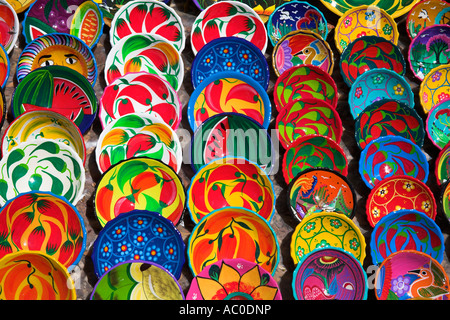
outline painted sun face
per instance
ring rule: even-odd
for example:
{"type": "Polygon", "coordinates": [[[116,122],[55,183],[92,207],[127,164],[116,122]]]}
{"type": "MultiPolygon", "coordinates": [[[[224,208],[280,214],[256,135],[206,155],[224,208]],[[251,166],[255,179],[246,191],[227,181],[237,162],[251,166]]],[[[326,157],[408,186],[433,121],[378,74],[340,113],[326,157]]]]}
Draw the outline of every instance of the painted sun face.
{"type": "Polygon", "coordinates": [[[51,46],[44,49],[37,54],[31,66],[31,70],[51,65],[56,65],[65,66],[70,68],[78,72],[86,77],[88,76],[87,65],[84,58],[79,52],[74,49],[67,46],[61,45],[54,45],[56,46],[51,46]]]}

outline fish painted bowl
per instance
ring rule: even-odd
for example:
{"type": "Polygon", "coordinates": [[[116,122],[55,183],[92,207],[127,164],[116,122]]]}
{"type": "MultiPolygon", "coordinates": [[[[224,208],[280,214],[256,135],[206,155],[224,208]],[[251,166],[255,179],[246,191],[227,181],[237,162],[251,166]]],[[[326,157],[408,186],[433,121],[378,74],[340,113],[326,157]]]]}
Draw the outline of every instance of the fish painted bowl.
{"type": "Polygon", "coordinates": [[[134,33],[124,37],[115,44],[107,54],[104,69],[104,76],[106,85],[110,84],[116,79],[130,72],[139,72],[143,71],[158,75],[168,82],[177,91],[181,88],[184,76],[184,63],[179,52],[172,43],[168,42],[164,37],[158,35],[134,33]]]}
{"type": "Polygon", "coordinates": [[[22,33],[27,44],[39,37],[46,34],[57,33],[63,33],[72,35],[78,38],[91,48],[95,47],[103,33],[104,22],[102,13],[97,2],[90,0],[69,0],[61,3],[47,0],[35,0],[26,12],[22,21],[22,33]]]}
{"type": "Polygon", "coordinates": [[[86,178],[84,167],[82,160],[72,148],[63,143],[52,140],[36,140],[23,142],[5,155],[0,161],[0,184],[1,188],[0,197],[0,202],[2,206],[9,200],[14,198],[21,193],[32,191],[37,191],[50,192],[58,196],[62,196],[71,203],[75,205],[83,198],[86,178]]]}
{"type": "Polygon", "coordinates": [[[359,172],[361,177],[368,188],[372,189],[381,181],[392,176],[405,175],[415,178],[425,183],[427,182],[429,173],[429,167],[426,156],[418,145],[414,144],[409,140],[395,135],[391,135],[378,138],[372,141],[362,150],[359,162],[359,172]]]}
{"type": "Polygon", "coordinates": [[[307,64],[316,66],[331,75],[333,73],[334,65],[334,55],[332,50],[327,41],[323,39],[320,35],[312,31],[299,29],[290,32],[284,36],[276,43],[272,52],[272,62],[275,73],[277,77],[281,75],[286,70],[294,66],[307,64]]]}
{"type": "Polygon", "coordinates": [[[146,210],[156,212],[171,221],[174,225],[178,224],[183,214],[185,208],[186,198],[184,187],[180,178],[173,169],[159,160],[145,157],[137,157],[121,161],[104,172],[96,187],[94,198],[95,213],[101,226],[105,226],[107,222],[114,219],[123,213],[134,210],[146,210]]]}
{"type": "Polygon", "coordinates": [[[202,218],[192,231],[188,239],[187,254],[190,270],[195,277],[208,266],[224,259],[233,259],[238,258],[253,262],[259,265],[270,274],[274,276],[280,257],[280,250],[277,238],[275,233],[268,221],[255,212],[244,208],[234,207],[229,207],[215,210],[202,218]]]}
{"type": "Polygon", "coordinates": [[[186,300],[276,300],[282,300],[281,292],[277,282],[272,275],[258,264],[241,258],[236,258],[232,259],[223,259],[205,267],[195,276],[190,285],[186,296],[186,300]]]}
{"type": "Polygon", "coordinates": [[[169,271],[176,279],[180,278],[182,269],[185,262],[185,246],[181,234],[171,221],[156,212],[145,210],[132,210],[123,213],[111,220],[102,228],[94,242],[92,254],[92,259],[95,273],[100,278],[107,272],[116,265],[125,261],[142,260],[156,263],[169,271]]]}
{"type": "Polygon", "coordinates": [[[370,142],[380,137],[392,135],[404,137],[420,147],[423,146],[425,135],[425,127],[422,119],[415,110],[404,103],[396,100],[388,99],[382,99],[374,102],[365,108],[357,117],[355,123],[355,139],[360,149],[364,149],[370,142]]]}
{"type": "Polygon", "coordinates": [[[318,134],[329,137],[338,143],[340,143],[343,132],[342,122],[339,114],[336,109],[324,100],[313,98],[307,98],[291,101],[281,108],[276,118],[276,126],[278,138],[282,146],[286,149],[291,145],[299,138],[311,134],[318,134]]]}
{"type": "Polygon", "coordinates": [[[130,113],[120,117],[108,124],[99,136],[95,150],[95,157],[98,169],[102,173],[121,161],[135,157],[147,157],[157,159],[169,166],[177,173],[181,170],[182,160],[182,147],[177,133],[167,124],[162,120],[147,114],[130,113]]]}
{"type": "Polygon", "coordinates": [[[201,83],[206,80],[215,73],[224,71],[233,72],[238,72],[249,76],[260,84],[264,91],[268,89],[270,77],[270,72],[266,57],[262,54],[261,50],[252,43],[244,38],[232,37],[220,37],[207,43],[202,47],[194,58],[191,68],[191,79],[194,90],[201,83]]]}
{"type": "Polygon", "coordinates": [[[255,163],[243,158],[225,157],[225,158],[214,160],[203,166],[192,178],[187,193],[187,206],[192,221],[196,224],[205,216],[215,210],[226,207],[242,207],[256,212],[262,217],[270,222],[275,210],[275,205],[276,195],[273,183],[263,170],[255,163]]]}
{"type": "Polygon", "coordinates": [[[441,186],[441,191],[439,196],[440,198],[439,204],[441,212],[443,213],[446,219],[450,222],[450,184],[448,181],[441,186]]]}
{"type": "Polygon", "coordinates": [[[388,215],[392,212],[405,209],[418,211],[423,213],[433,220],[435,219],[437,212],[437,205],[434,195],[430,189],[426,184],[419,180],[410,176],[403,176],[400,175],[387,178],[379,182],[371,191],[366,200],[366,208],[367,220],[373,228],[383,217],[388,215]]]}
{"type": "Polygon", "coordinates": [[[83,218],[75,207],[63,197],[55,195],[49,192],[37,192],[22,193],[7,202],[0,210],[0,227],[3,240],[0,254],[0,258],[19,251],[38,251],[51,256],[70,271],[76,266],[83,256],[86,246],[86,231],[83,218]]]}
{"type": "Polygon", "coordinates": [[[18,16],[12,5],[8,1],[2,0],[0,2],[0,30],[2,30],[1,34],[0,43],[6,51],[8,55],[12,52],[18,40],[20,29],[20,24],[18,16]]]}
{"type": "Polygon", "coordinates": [[[45,139],[52,139],[65,144],[73,148],[85,165],[86,159],[86,147],[84,138],[76,124],[65,116],[49,109],[40,109],[25,112],[13,120],[4,131],[2,139],[2,155],[6,155],[6,153],[11,151],[22,142],[45,139]]]}
{"type": "Polygon", "coordinates": [[[310,98],[314,98],[323,100],[327,102],[332,106],[336,108],[339,96],[337,86],[335,81],[329,74],[318,67],[311,65],[302,65],[298,66],[294,66],[283,72],[277,79],[274,85],[273,93],[274,97],[274,101],[277,111],[280,111],[282,107],[295,100],[310,98]]]}
{"type": "Polygon", "coordinates": [[[129,72],[117,78],[106,86],[99,101],[99,118],[103,129],[112,121],[128,113],[146,113],[149,115],[163,119],[172,129],[176,130],[181,122],[182,114],[182,105],[177,92],[163,77],[143,71],[139,72],[129,72]]]}
{"type": "Polygon", "coordinates": [[[292,0],[280,5],[276,7],[270,15],[266,24],[269,38],[269,39],[273,47],[284,36],[290,32],[296,30],[310,30],[320,35],[326,41],[329,32],[326,18],[320,10],[307,2],[303,1],[292,0]]]}
{"type": "Polygon", "coordinates": [[[426,119],[426,128],[427,134],[429,138],[434,145],[441,150],[450,142],[450,100],[446,100],[434,106],[429,112],[426,119]]]}
{"type": "Polygon", "coordinates": [[[287,204],[292,214],[298,221],[302,221],[305,217],[315,213],[324,211],[335,212],[342,214],[352,219],[355,213],[356,203],[356,193],[350,181],[344,176],[336,171],[324,168],[311,168],[301,172],[288,184],[287,199],[287,204]]]}
{"type": "Polygon", "coordinates": [[[399,47],[394,44],[390,41],[382,37],[376,36],[362,36],[352,41],[342,52],[340,60],[340,69],[344,82],[350,87],[361,74],[372,69],[380,68],[384,68],[395,72],[401,76],[404,76],[406,71],[406,61],[399,47]]]}
{"type": "Polygon", "coordinates": [[[310,168],[325,168],[337,171],[346,177],[348,173],[348,162],[345,152],[339,144],[333,140],[325,136],[314,134],[310,135],[307,135],[296,140],[286,151],[283,157],[282,164],[282,171],[285,182],[288,184],[301,172],[310,168]]]}
{"type": "Polygon", "coordinates": [[[307,254],[315,250],[320,247],[324,247],[328,248],[332,247],[342,249],[350,253],[363,265],[366,254],[366,244],[365,239],[358,226],[349,218],[342,214],[335,212],[325,212],[315,213],[307,216],[296,226],[292,236],[290,246],[290,254],[295,264],[302,263],[307,254]]]}
{"type": "Polygon", "coordinates": [[[427,74],[423,80],[420,85],[419,93],[420,103],[424,113],[428,114],[433,107],[442,102],[446,100],[450,99],[450,64],[447,64],[438,66],[433,69],[427,74]]]}
{"type": "Polygon", "coordinates": [[[11,69],[9,56],[4,47],[0,43],[0,87],[4,90],[9,78],[10,70],[11,69]]]}
{"type": "Polygon", "coordinates": [[[271,119],[271,103],[268,95],[266,91],[259,83],[249,76],[237,72],[223,71],[224,72],[215,73],[204,80],[199,84],[190,96],[187,108],[187,113],[190,126],[194,132],[205,121],[213,116],[218,114],[234,112],[245,115],[251,118],[267,129],[271,119]]]}
{"type": "Polygon", "coordinates": [[[443,0],[421,0],[416,3],[411,9],[408,14],[406,20],[406,30],[409,38],[412,40],[416,37],[421,30],[432,25],[439,24],[444,24],[445,20],[442,19],[449,13],[450,9],[450,4],[443,0]]]}
{"type": "Polygon", "coordinates": [[[184,300],[184,294],[181,287],[176,278],[166,269],[157,263],[150,261],[134,260],[122,262],[115,265],[102,275],[95,285],[91,295],[90,300],[163,300],[184,300]]]}
{"type": "Polygon", "coordinates": [[[265,54],[269,42],[265,25],[260,16],[248,5],[240,1],[218,1],[201,11],[195,19],[192,25],[190,36],[191,47],[194,57],[205,44],[212,40],[222,37],[234,37],[243,38],[251,42],[265,54]]]}
{"type": "Polygon", "coordinates": [[[322,247],[314,250],[305,255],[300,263],[298,263],[293,275],[292,286],[295,300],[367,300],[368,288],[368,283],[367,276],[360,261],[355,258],[352,254],[337,247],[322,247]]]}
{"type": "Polygon", "coordinates": [[[176,11],[162,1],[146,0],[129,1],[123,4],[114,15],[110,28],[109,35],[111,46],[113,46],[123,38],[131,34],[142,33],[161,36],[174,46],[180,53],[183,51],[186,42],[185,31],[181,18],[176,11]]]}
{"type": "Polygon", "coordinates": [[[201,124],[194,133],[193,139],[191,141],[191,167],[195,173],[204,165],[216,159],[227,157],[245,158],[257,164],[269,176],[275,167],[275,152],[272,140],[267,130],[251,118],[238,113],[221,113],[213,116],[201,124]]]}
{"type": "Polygon", "coordinates": [[[384,68],[376,68],[365,72],[358,77],[352,85],[348,97],[348,102],[352,116],[355,120],[361,112],[367,107],[376,101],[385,99],[394,100],[404,103],[413,109],[415,104],[414,95],[410,85],[403,76],[401,76],[395,72],[384,68]]]}
{"type": "Polygon", "coordinates": [[[77,300],[76,293],[75,284],[69,273],[65,267],[51,256],[44,253],[23,251],[19,251],[7,255],[0,259],[0,286],[2,289],[0,295],[0,299],[7,300],[77,300]]]}
{"type": "Polygon", "coordinates": [[[83,134],[90,128],[96,117],[98,110],[98,101],[94,89],[87,79],[74,70],[64,66],[57,66],[56,65],[39,68],[29,73],[17,86],[11,99],[11,113],[15,119],[25,112],[39,110],[51,110],[62,114],[75,123],[83,134]],[[26,89],[31,87],[35,89],[32,91],[26,89]]]}
{"type": "Polygon", "coordinates": [[[435,160],[435,173],[437,185],[440,186],[447,182],[450,178],[450,141],[448,144],[441,149],[436,159],[435,160]]]}

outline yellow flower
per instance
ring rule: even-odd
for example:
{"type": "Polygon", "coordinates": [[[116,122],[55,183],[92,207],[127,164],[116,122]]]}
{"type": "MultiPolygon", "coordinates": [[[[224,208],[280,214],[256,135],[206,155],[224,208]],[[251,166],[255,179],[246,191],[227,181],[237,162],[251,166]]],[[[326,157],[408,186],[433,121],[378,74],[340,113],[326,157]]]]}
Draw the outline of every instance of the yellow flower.
{"type": "Polygon", "coordinates": [[[406,208],[399,206],[401,205],[396,205],[395,207],[395,211],[404,209],[406,208]]]}
{"type": "Polygon", "coordinates": [[[425,210],[423,211],[428,212],[430,210],[431,206],[430,202],[427,200],[425,201],[423,201],[421,206],[422,210],[425,210]]]}
{"type": "Polygon", "coordinates": [[[380,215],[380,210],[376,207],[375,206],[372,210],[372,215],[375,217],[373,218],[378,218],[380,215]]]}
{"type": "Polygon", "coordinates": [[[388,194],[388,190],[387,187],[383,187],[381,188],[380,188],[378,192],[378,196],[383,197],[387,195],[388,194]]]}
{"type": "Polygon", "coordinates": [[[398,85],[395,85],[393,89],[394,89],[395,95],[403,95],[404,91],[405,90],[401,84],[396,84],[398,85]]]}
{"type": "Polygon", "coordinates": [[[415,189],[415,187],[414,183],[410,182],[404,182],[403,186],[403,190],[404,189],[409,192],[410,192],[410,191],[415,189]]]}

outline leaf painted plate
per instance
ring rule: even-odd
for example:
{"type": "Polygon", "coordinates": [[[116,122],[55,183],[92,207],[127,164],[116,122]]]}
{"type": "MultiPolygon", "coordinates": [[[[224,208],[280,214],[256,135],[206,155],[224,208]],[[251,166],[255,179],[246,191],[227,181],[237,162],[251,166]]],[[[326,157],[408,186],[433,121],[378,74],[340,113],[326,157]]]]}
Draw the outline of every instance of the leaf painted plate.
{"type": "Polygon", "coordinates": [[[435,146],[441,150],[450,142],[450,100],[446,100],[434,106],[429,112],[426,119],[426,128],[427,134],[430,139],[435,146]]]}

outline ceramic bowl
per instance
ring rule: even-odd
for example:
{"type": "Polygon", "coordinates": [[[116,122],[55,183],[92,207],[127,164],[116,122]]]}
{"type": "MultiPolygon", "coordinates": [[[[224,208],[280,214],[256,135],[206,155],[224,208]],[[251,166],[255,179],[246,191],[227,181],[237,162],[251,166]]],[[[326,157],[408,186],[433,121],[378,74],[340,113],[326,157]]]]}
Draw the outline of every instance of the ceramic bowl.
{"type": "Polygon", "coordinates": [[[9,78],[10,70],[10,60],[8,54],[3,46],[3,45],[0,44],[0,86],[4,91],[7,82],[9,78]]]}
{"type": "Polygon", "coordinates": [[[76,291],[74,282],[66,268],[51,256],[44,253],[36,252],[21,251],[9,254],[0,259],[0,285],[2,288],[0,295],[0,299],[6,300],[76,300],[76,291]]]}
{"type": "Polygon", "coordinates": [[[360,261],[355,258],[352,254],[339,248],[327,247],[316,249],[304,256],[301,263],[298,263],[293,275],[292,286],[295,300],[367,300],[368,288],[368,283],[367,276],[360,261]]]}
{"type": "Polygon", "coordinates": [[[435,160],[435,173],[437,185],[440,186],[450,179],[450,141],[448,144],[441,149],[436,159],[435,160]]]}
{"type": "Polygon", "coordinates": [[[311,65],[301,65],[299,66],[295,66],[283,72],[277,79],[273,88],[274,101],[277,111],[280,111],[283,106],[287,105],[290,101],[299,99],[314,98],[324,100],[332,106],[336,108],[339,94],[338,94],[336,82],[334,80],[330,75],[318,67],[311,65]]]}
{"type": "Polygon", "coordinates": [[[181,87],[184,76],[184,63],[180,54],[174,46],[163,37],[158,35],[134,33],[120,39],[111,49],[107,54],[104,69],[104,76],[106,85],[108,85],[118,78],[130,72],[139,72],[143,71],[158,75],[168,82],[177,92],[181,87]]]}
{"type": "Polygon", "coordinates": [[[84,138],[76,124],[65,116],[49,109],[41,109],[28,111],[19,116],[11,122],[3,133],[2,142],[2,155],[5,155],[22,142],[45,139],[52,139],[65,144],[73,148],[85,165],[86,157],[86,148],[84,138]]]}
{"type": "Polygon", "coordinates": [[[448,300],[449,286],[448,288],[449,279],[445,270],[441,264],[429,255],[419,251],[409,249],[396,252],[387,257],[380,265],[375,274],[375,297],[379,300],[404,300],[421,299],[448,300]]]}
{"type": "Polygon", "coordinates": [[[105,226],[107,222],[114,219],[121,214],[133,210],[147,210],[157,212],[169,220],[176,226],[181,218],[185,209],[186,195],[182,181],[173,169],[159,160],[145,157],[138,157],[124,160],[116,164],[105,171],[96,187],[94,198],[95,212],[101,226],[105,226]]]}
{"type": "Polygon", "coordinates": [[[429,112],[426,119],[426,128],[427,134],[429,138],[434,145],[441,150],[443,148],[450,142],[450,100],[446,100],[439,103],[432,108],[429,112]]]}
{"type": "Polygon", "coordinates": [[[268,95],[265,89],[251,77],[241,73],[224,71],[212,75],[201,82],[190,96],[187,108],[187,113],[190,126],[194,132],[202,123],[214,115],[225,113],[234,112],[245,115],[251,118],[267,129],[271,119],[271,103],[268,95]]]}
{"type": "Polygon", "coordinates": [[[346,156],[341,146],[333,140],[324,136],[315,134],[313,135],[307,135],[296,140],[286,151],[283,157],[282,166],[282,171],[285,182],[288,184],[301,172],[307,169],[321,167],[334,170],[346,176],[348,172],[348,165],[346,156]]]}
{"type": "Polygon", "coordinates": [[[111,122],[119,117],[129,113],[145,113],[162,119],[176,131],[181,121],[182,115],[182,105],[176,90],[161,76],[143,71],[141,72],[129,72],[117,78],[106,86],[99,101],[99,118],[103,129],[111,122]]]}
{"type": "Polygon", "coordinates": [[[11,112],[14,118],[18,117],[26,111],[48,109],[62,114],[75,123],[83,134],[90,128],[96,117],[98,109],[98,101],[94,89],[86,78],[76,71],[64,66],[57,66],[53,66],[41,67],[29,73],[17,86],[11,99],[11,112]],[[29,86],[36,89],[32,91],[28,90],[29,86]]]}
{"type": "Polygon", "coordinates": [[[244,38],[232,37],[220,37],[207,43],[202,47],[194,58],[191,68],[191,79],[194,89],[201,83],[206,80],[215,73],[224,71],[233,72],[238,72],[249,76],[261,85],[264,90],[268,89],[270,77],[270,72],[266,57],[262,54],[261,50],[252,43],[244,38]]]}
{"type": "Polygon", "coordinates": [[[372,69],[379,68],[384,68],[392,71],[403,77],[406,71],[406,63],[403,54],[398,47],[390,41],[382,37],[376,36],[363,36],[352,41],[342,52],[340,60],[340,69],[344,82],[350,87],[361,74],[372,69]]]}
{"type": "Polygon", "coordinates": [[[147,114],[130,113],[120,117],[108,124],[99,136],[95,150],[95,157],[98,169],[102,173],[121,161],[135,157],[147,157],[156,159],[161,161],[172,168],[175,172],[179,173],[182,163],[182,147],[178,136],[172,128],[162,120],[147,114]]]}
{"type": "Polygon", "coordinates": [[[406,30],[410,40],[414,39],[420,31],[429,26],[437,24],[445,24],[444,20],[441,19],[450,12],[450,4],[443,0],[422,0],[416,2],[409,12],[406,19],[406,30]]]}
{"type": "Polygon", "coordinates": [[[213,160],[200,168],[192,178],[187,193],[187,207],[190,213],[191,220],[196,224],[205,216],[214,210],[226,207],[242,207],[256,212],[262,217],[270,222],[275,210],[275,202],[276,198],[275,191],[272,181],[260,167],[255,163],[243,158],[228,157],[220,159],[213,160]]]}
{"type": "Polygon", "coordinates": [[[227,37],[231,36],[236,37],[243,38],[249,41],[259,48],[264,55],[268,44],[267,30],[264,23],[259,15],[248,5],[240,1],[218,1],[200,12],[193,22],[190,36],[191,48],[195,56],[203,46],[210,41],[220,37],[227,37]]]}
{"type": "Polygon", "coordinates": [[[427,182],[429,173],[429,167],[426,156],[423,152],[420,147],[413,143],[409,140],[398,136],[391,135],[378,138],[372,141],[362,150],[359,162],[359,172],[366,186],[371,189],[381,181],[391,176],[404,175],[411,176],[425,183],[427,182]]]}
{"type": "Polygon", "coordinates": [[[342,121],[339,114],[336,109],[324,100],[313,98],[307,98],[305,99],[293,100],[283,106],[277,115],[275,128],[280,142],[285,149],[294,143],[297,139],[310,134],[319,134],[330,138],[340,144],[343,131],[342,121]]]}
{"type": "Polygon", "coordinates": [[[404,209],[415,210],[423,213],[433,220],[435,219],[437,212],[437,207],[434,195],[428,186],[418,179],[408,176],[403,176],[400,175],[387,178],[379,182],[371,191],[366,200],[366,209],[367,219],[372,227],[373,227],[385,216],[395,211],[404,209]]]}
{"type": "Polygon", "coordinates": [[[339,248],[351,253],[362,265],[366,255],[365,249],[366,245],[365,239],[357,225],[349,218],[342,214],[335,212],[325,212],[315,213],[307,216],[296,226],[291,238],[290,251],[291,257],[295,264],[302,263],[307,254],[318,248],[339,248]]]}
{"type": "Polygon", "coordinates": [[[33,192],[22,193],[7,202],[0,210],[0,226],[3,237],[3,242],[0,253],[0,259],[11,253],[21,251],[37,251],[50,255],[70,271],[76,266],[83,256],[86,246],[86,231],[83,219],[76,207],[75,207],[63,197],[47,192],[33,192]]]}
{"type": "Polygon", "coordinates": [[[2,35],[0,43],[6,51],[8,55],[12,52],[18,40],[20,29],[20,23],[16,12],[13,7],[8,1],[2,0],[0,2],[0,27],[2,31],[2,35]]]}
{"type": "Polygon", "coordinates": [[[51,192],[58,196],[62,196],[75,206],[83,196],[86,177],[82,160],[72,148],[63,143],[52,140],[44,140],[28,141],[21,143],[3,157],[0,161],[0,183],[1,187],[0,200],[1,205],[21,193],[32,191],[38,191],[51,192]]]}
{"type": "Polygon", "coordinates": [[[194,133],[193,139],[191,141],[191,167],[195,173],[204,165],[215,159],[227,157],[245,158],[259,165],[266,174],[270,175],[275,166],[275,152],[270,135],[267,130],[251,118],[238,113],[222,113],[213,116],[201,124],[194,133]]]}
{"type": "Polygon", "coordinates": [[[276,7],[270,15],[266,24],[267,26],[269,39],[273,47],[284,36],[290,32],[299,29],[312,31],[320,35],[326,41],[328,34],[328,24],[326,19],[322,12],[319,9],[305,1],[292,0],[280,5],[276,7]]]}
{"type": "Polygon", "coordinates": [[[203,217],[189,235],[187,253],[190,268],[193,275],[197,276],[205,267],[223,259],[230,259],[239,258],[256,263],[269,273],[274,275],[280,258],[280,249],[276,235],[268,221],[255,212],[247,209],[236,207],[229,207],[216,210],[203,217]]]}
{"type": "Polygon", "coordinates": [[[450,184],[448,181],[441,186],[441,191],[439,196],[440,198],[439,204],[441,212],[443,213],[446,219],[450,222],[450,184]]]}
{"type": "Polygon", "coordinates": [[[184,27],[181,18],[176,11],[162,1],[144,0],[129,1],[122,5],[113,17],[110,28],[109,35],[111,46],[113,46],[126,36],[131,34],[142,33],[161,36],[170,43],[181,53],[184,49],[186,40],[184,27]]]}
{"type": "Polygon", "coordinates": [[[282,300],[281,291],[276,281],[269,272],[262,268],[258,263],[239,258],[233,259],[223,259],[207,266],[193,279],[189,287],[189,290],[186,296],[186,300],[278,300],[282,300]]]}
{"type": "Polygon", "coordinates": [[[450,99],[450,64],[444,64],[436,67],[429,72],[425,77],[421,83],[419,93],[420,103],[425,114],[428,114],[431,109],[438,104],[446,100],[450,99]]]}
{"type": "Polygon", "coordinates": [[[26,12],[22,21],[22,31],[26,43],[30,43],[35,39],[45,34],[58,33],[63,33],[72,35],[78,38],[91,48],[95,47],[103,33],[104,20],[98,2],[87,0],[70,0],[60,4],[55,3],[48,0],[34,0],[26,12]]]}
{"type": "Polygon", "coordinates": [[[184,300],[184,294],[181,287],[176,278],[166,269],[157,263],[149,261],[135,260],[118,263],[102,275],[95,285],[89,300],[180,300],[184,300]]]}
{"type": "Polygon", "coordinates": [[[422,119],[415,110],[404,103],[395,100],[387,99],[383,99],[372,103],[360,112],[355,122],[355,138],[359,148],[362,150],[373,140],[383,136],[394,135],[406,138],[420,147],[423,146],[425,135],[425,127],[422,119]]]}
{"type": "Polygon", "coordinates": [[[156,212],[145,210],[132,210],[123,213],[111,220],[102,228],[94,242],[92,254],[92,259],[95,273],[99,278],[116,265],[123,262],[133,260],[142,260],[156,263],[168,270],[176,279],[180,278],[182,269],[185,261],[185,246],[181,234],[171,221],[156,212]]]}
{"type": "Polygon", "coordinates": [[[7,1],[18,15],[19,14],[27,10],[31,4],[33,4],[35,0],[26,0],[24,1],[14,0],[7,1]]]}
{"type": "Polygon", "coordinates": [[[333,73],[334,65],[334,55],[332,50],[327,41],[323,39],[320,35],[312,31],[308,30],[299,29],[290,32],[284,36],[276,43],[272,52],[272,63],[276,76],[280,76],[285,71],[291,67],[304,64],[317,66],[318,67],[331,75],[333,73]]]}
{"type": "Polygon", "coordinates": [[[414,95],[410,85],[403,76],[401,76],[395,72],[384,68],[376,68],[365,72],[356,78],[355,82],[352,85],[348,97],[348,102],[351,113],[354,119],[367,107],[376,101],[384,99],[396,100],[404,103],[413,109],[415,104],[414,95]]]}
{"type": "Polygon", "coordinates": [[[295,218],[300,222],[306,216],[319,212],[327,211],[340,213],[352,219],[355,213],[356,203],[356,194],[352,185],[346,177],[336,171],[324,168],[311,168],[301,172],[289,183],[287,194],[288,207],[295,218]]]}

